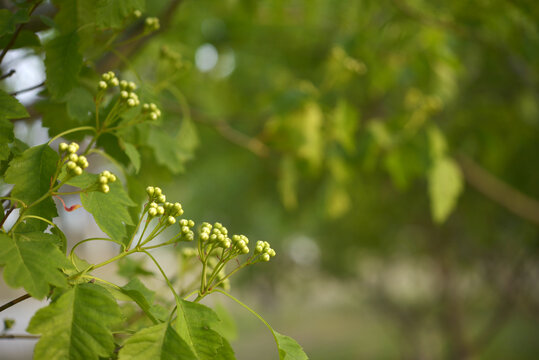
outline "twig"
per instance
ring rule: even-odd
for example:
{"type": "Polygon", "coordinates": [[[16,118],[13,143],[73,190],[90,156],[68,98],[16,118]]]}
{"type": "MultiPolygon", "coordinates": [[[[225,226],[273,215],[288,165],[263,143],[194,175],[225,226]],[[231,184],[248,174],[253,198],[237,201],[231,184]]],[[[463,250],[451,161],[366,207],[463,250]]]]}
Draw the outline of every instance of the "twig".
{"type": "Polygon", "coordinates": [[[466,180],[469,184],[488,198],[501,205],[513,213],[539,226],[539,201],[536,200],[526,195],[495,177],[476,163],[470,158],[464,155],[460,155],[457,159],[462,170],[466,180]]]}
{"type": "Polygon", "coordinates": [[[41,337],[37,335],[20,334],[0,334],[0,339],[38,339],[41,337]]]}
{"type": "Polygon", "coordinates": [[[12,69],[9,72],[1,76],[0,75],[0,80],[3,80],[13,75],[14,73],[15,75],[16,70],[12,69]]]}
{"type": "Polygon", "coordinates": [[[238,145],[247,149],[255,154],[260,157],[265,157],[269,156],[270,152],[269,148],[264,143],[259,140],[255,138],[250,137],[236,130],[231,127],[224,121],[220,121],[212,124],[221,135],[228,140],[238,145]]]}
{"type": "Polygon", "coordinates": [[[0,312],[1,312],[20,302],[21,302],[31,297],[32,296],[27,293],[5,304],[0,307],[0,312]]]}
{"type": "MultiPolygon", "coordinates": [[[[2,62],[4,58],[7,53],[15,43],[16,40],[18,36],[25,24],[26,23],[21,23],[17,28],[15,32],[8,43],[2,51],[0,55],[0,63],[2,62]]],[[[37,1],[34,5],[30,10],[28,14],[28,16],[32,16],[31,15],[38,6],[39,6],[42,1],[37,1]]]]}
{"type": "Polygon", "coordinates": [[[42,83],[32,86],[28,88],[23,89],[10,93],[11,96],[15,96],[25,92],[31,91],[41,87],[45,85],[45,84],[44,80],[42,83]]]}

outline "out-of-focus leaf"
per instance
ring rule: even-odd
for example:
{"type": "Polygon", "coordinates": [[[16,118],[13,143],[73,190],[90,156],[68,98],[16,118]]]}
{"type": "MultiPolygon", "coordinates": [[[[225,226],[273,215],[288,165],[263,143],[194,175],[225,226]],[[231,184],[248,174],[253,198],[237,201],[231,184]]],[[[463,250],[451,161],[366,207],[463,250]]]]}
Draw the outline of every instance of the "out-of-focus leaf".
{"type": "Polygon", "coordinates": [[[120,141],[120,146],[123,147],[125,153],[128,157],[133,165],[135,170],[135,174],[139,172],[141,163],[141,159],[140,154],[134,145],[130,143],[124,141],[120,141]]]}
{"type": "Polygon", "coordinates": [[[3,36],[5,34],[10,34],[15,32],[16,26],[21,23],[27,22],[29,19],[28,12],[26,9],[22,9],[14,13],[6,9],[0,9],[0,36],[3,36]]]}
{"type": "Polygon", "coordinates": [[[293,158],[289,156],[285,156],[281,161],[280,172],[278,184],[278,189],[281,196],[281,200],[286,209],[293,209],[297,207],[297,188],[298,178],[297,169],[293,158]]]}
{"type": "Polygon", "coordinates": [[[305,353],[302,348],[295,340],[288,336],[281,334],[276,331],[274,331],[275,336],[278,343],[280,360],[308,360],[308,356],[305,353]]]}
{"type": "Polygon", "coordinates": [[[428,180],[431,211],[432,216],[435,222],[440,223],[444,222],[456,206],[458,198],[463,189],[463,183],[462,174],[460,169],[455,161],[447,157],[443,157],[435,160],[428,174],[428,180]]]}
{"type": "Polygon", "coordinates": [[[153,149],[157,163],[165,166],[174,173],[179,173],[184,171],[184,161],[178,144],[175,139],[176,135],[172,135],[172,136],[163,130],[153,127],[150,131],[148,139],[148,145],[153,149]]]}
{"type": "Polygon", "coordinates": [[[100,357],[110,357],[115,347],[112,333],[110,329],[113,324],[121,320],[121,314],[118,305],[109,292],[99,285],[90,283],[82,283],[75,286],[60,296],[57,300],[46,307],[39,310],[30,321],[27,331],[34,334],[41,334],[41,338],[35,346],[34,359],[81,359],[96,360],[100,357]]]}
{"type": "MultiPolygon", "coordinates": [[[[34,32],[27,30],[22,30],[17,37],[16,41],[11,47],[11,49],[16,49],[26,47],[36,47],[41,45],[40,39],[34,32]]],[[[12,35],[10,33],[0,37],[0,48],[5,48],[11,40],[12,35]]]]}
{"type": "Polygon", "coordinates": [[[32,232],[28,233],[16,233],[13,238],[6,234],[0,233],[0,264],[5,264],[4,273],[4,278],[7,284],[14,288],[23,287],[29,294],[38,299],[44,298],[49,292],[49,284],[56,286],[63,287],[67,285],[66,278],[62,274],[60,269],[68,264],[67,259],[58,248],[57,244],[59,240],[55,235],[38,232],[32,232]]]}
{"type": "Polygon", "coordinates": [[[127,23],[127,18],[132,17],[135,10],[138,10],[142,12],[145,10],[146,0],[97,0],[97,23],[100,28],[123,28],[127,23]]]}
{"type": "Polygon", "coordinates": [[[358,111],[345,101],[341,99],[338,103],[331,118],[331,124],[330,122],[331,129],[330,131],[334,139],[350,154],[354,152],[356,145],[355,135],[359,124],[359,116],[358,111]]]}
{"type": "Polygon", "coordinates": [[[24,106],[16,99],[4,91],[0,89],[0,119],[7,119],[22,118],[30,116],[29,115],[24,106]]]}
{"type": "Polygon", "coordinates": [[[95,108],[93,96],[88,90],[82,87],[75,87],[68,93],[66,97],[67,113],[70,118],[74,119],[80,123],[82,123],[90,119],[92,112],[95,108]]]}
{"type": "Polygon", "coordinates": [[[191,351],[189,346],[176,332],[168,322],[156,325],[140,330],[127,340],[119,353],[119,360],[143,360],[154,359],[165,360],[182,359],[189,360],[191,359],[196,360],[197,358],[191,351]]]}

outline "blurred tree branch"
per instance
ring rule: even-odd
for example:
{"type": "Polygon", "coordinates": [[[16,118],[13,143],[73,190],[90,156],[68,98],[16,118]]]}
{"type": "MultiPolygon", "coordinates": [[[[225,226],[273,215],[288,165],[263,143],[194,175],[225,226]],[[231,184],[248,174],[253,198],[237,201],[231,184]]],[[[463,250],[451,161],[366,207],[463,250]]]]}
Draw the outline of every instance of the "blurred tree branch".
{"type": "Polygon", "coordinates": [[[539,226],[539,201],[536,200],[526,195],[497,178],[480,166],[467,156],[460,154],[457,159],[468,184],[487,197],[513,213],[539,226]]]}

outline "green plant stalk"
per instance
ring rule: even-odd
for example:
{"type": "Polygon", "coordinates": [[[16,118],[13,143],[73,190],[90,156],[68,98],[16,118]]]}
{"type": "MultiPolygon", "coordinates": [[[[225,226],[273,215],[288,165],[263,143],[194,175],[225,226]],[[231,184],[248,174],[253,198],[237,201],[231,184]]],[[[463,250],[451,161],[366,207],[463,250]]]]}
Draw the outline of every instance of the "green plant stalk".
{"type": "Polygon", "coordinates": [[[233,300],[246,309],[259,319],[262,323],[263,322],[266,326],[271,332],[274,338],[276,344],[279,349],[279,345],[277,337],[273,329],[269,324],[269,323],[262,318],[258,313],[253,310],[248,306],[232,295],[225,291],[219,289],[215,289],[211,292],[219,292],[233,300]]]}
{"type": "Polygon", "coordinates": [[[76,132],[81,131],[91,130],[92,131],[95,133],[97,133],[97,132],[96,128],[89,126],[83,126],[81,127],[73,128],[60,133],[55,136],[47,142],[47,145],[49,145],[57,139],[65,135],[76,132]]]}
{"type": "Polygon", "coordinates": [[[245,267],[251,264],[249,263],[244,263],[233,270],[228,274],[212,286],[209,290],[210,292],[213,288],[214,289],[217,287],[227,279],[233,275],[235,273],[245,267]]]}
{"type": "Polygon", "coordinates": [[[165,280],[169,288],[173,294],[178,303],[181,299],[174,289],[174,288],[172,284],[166,275],[164,271],[160,265],[157,261],[149,252],[145,250],[141,250],[141,252],[143,252],[148,256],[149,256],[161,273],[165,280]]]}
{"type": "Polygon", "coordinates": [[[135,230],[134,230],[130,240],[129,241],[126,247],[126,249],[129,249],[133,241],[145,215],[147,211],[149,206],[148,203],[144,205],[143,211],[136,226],[135,230]]]}

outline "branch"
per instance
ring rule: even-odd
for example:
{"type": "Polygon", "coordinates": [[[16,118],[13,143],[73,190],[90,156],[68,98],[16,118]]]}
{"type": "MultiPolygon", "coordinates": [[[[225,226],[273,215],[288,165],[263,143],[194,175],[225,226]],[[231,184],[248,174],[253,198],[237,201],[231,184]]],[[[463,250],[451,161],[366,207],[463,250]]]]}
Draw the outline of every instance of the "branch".
{"type": "Polygon", "coordinates": [[[12,68],[9,72],[1,76],[0,75],[0,80],[3,80],[13,75],[16,71],[13,69],[12,68]]]}
{"type": "Polygon", "coordinates": [[[20,334],[0,334],[0,339],[38,339],[41,337],[37,335],[20,334]]]}
{"type": "Polygon", "coordinates": [[[539,201],[536,200],[526,195],[495,177],[476,163],[470,158],[464,155],[460,155],[457,159],[462,170],[465,178],[469,185],[473,187],[487,197],[517,215],[539,226],[539,201]]]}
{"type": "Polygon", "coordinates": [[[28,293],[26,294],[21,296],[5,304],[0,307],[0,312],[1,312],[20,302],[21,302],[31,297],[28,293]]]}
{"type": "Polygon", "coordinates": [[[31,91],[39,88],[45,85],[45,82],[43,82],[41,83],[36,85],[23,89],[10,93],[11,96],[15,96],[25,92],[31,91]]]}

